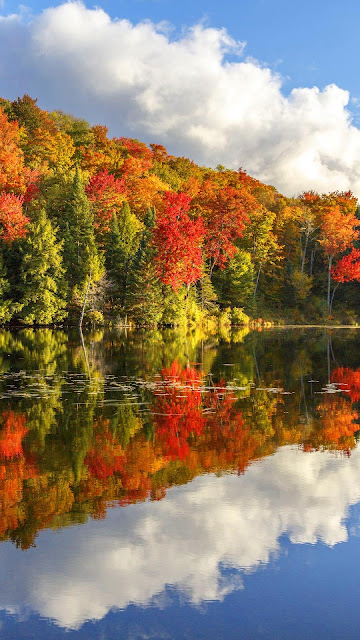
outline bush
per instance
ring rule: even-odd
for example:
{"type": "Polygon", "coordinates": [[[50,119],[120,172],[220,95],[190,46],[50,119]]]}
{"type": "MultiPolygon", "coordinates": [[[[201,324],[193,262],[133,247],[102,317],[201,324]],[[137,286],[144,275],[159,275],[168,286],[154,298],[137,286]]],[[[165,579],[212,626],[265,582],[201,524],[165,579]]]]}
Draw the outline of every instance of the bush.
{"type": "Polygon", "coordinates": [[[91,326],[103,325],[104,323],[104,317],[102,312],[97,310],[91,310],[87,312],[86,313],[85,317],[85,321],[87,324],[91,324],[91,326]]]}
{"type": "Polygon", "coordinates": [[[244,312],[243,308],[242,308],[235,307],[231,309],[231,323],[234,325],[242,326],[246,326],[250,323],[250,319],[248,315],[244,312]]]}

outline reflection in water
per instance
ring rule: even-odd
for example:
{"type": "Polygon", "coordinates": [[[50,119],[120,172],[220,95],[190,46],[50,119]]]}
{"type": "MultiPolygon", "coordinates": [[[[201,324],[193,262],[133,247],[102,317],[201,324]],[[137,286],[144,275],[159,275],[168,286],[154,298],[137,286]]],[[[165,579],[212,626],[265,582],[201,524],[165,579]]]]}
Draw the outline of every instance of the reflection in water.
{"type": "Polygon", "coordinates": [[[334,333],[331,345],[325,332],[275,332],[237,336],[233,343],[222,337],[185,336],[175,332],[126,334],[112,333],[85,336],[86,354],[76,334],[27,330],[16,333],[0,332],[0,390],[2,401],[0,416],[0,537],[13,542],[0,547],[3,571],[0,581],[0,604],[3,609],[22,612],[28,607],[64,627],[75,628],[88,619],[100,619],[113,607],[125,608],[131,603],[147,605],[169,585],[176,586],[192,604],[220,599],[243,586],[243,575],[264,564],[279,551],[281,535],[296,543],[322,542],[331,546],[348,538],[344,519],[350,506],[360,501],[359,450],[356,446],[360,384],[354,334],[334,333]],[[62,530],[57,537],[41,529],[62,530]]]}
{"type": "Polygon", "coordinates": [[[76,628],[88,619],[101,619],[112,607],[125,608],[131,603],[146,606],[170,584],[180,589],[192,604],[222,599],[233,590],[243,588],[243,575],[268,562],[272,554],[279,553],[279,537],[286,534],[293,543],[314,543],[319,539],[329,546],[347,540],[347,531],[343,522],[349,506],[360,500],[360,482],[359,477],[360,449],[346,461],[326,452],[312,452],[305,456],[297,449],[286,447],[252,467],[240,479],[231,475],[221,477],[203,476],[186,487],[173,489],[162,502],[148,502],[111,512],[106,522],[85,525],[82,529],[68,528],[60,537],[46,534],[40,537],[39,547],[21,556],[14,548],[0,547],[2,574],[0,578],[0,602],[2,607],[19,613],[28,607],[64,627],[76,628]],[[223,567],[240,570],[236,576],[223,573],[223,567]],[[9,571],[13,577],[10,583],[3,578],[9,571]]]}

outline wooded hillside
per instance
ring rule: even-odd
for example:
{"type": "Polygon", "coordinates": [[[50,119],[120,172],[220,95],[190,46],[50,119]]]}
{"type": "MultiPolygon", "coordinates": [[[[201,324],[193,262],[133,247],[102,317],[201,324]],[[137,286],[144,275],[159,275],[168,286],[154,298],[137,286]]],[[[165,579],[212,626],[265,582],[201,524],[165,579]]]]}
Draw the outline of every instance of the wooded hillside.
{"type": "Polygon", "coordinates": [[[359,297],[360,259],[357,199],[349,192],[322,194],[306,192],[293,199],[284,197],[275,188],[250,177],[242,168],[235,172],[218,165],[216,169],[198,166],[189,159],[171,156],[160,144],[147,145],[131,138],[110,138],[105,125],[92,126],[86,121],[60,111],[48,112],[38,107],[36,100],[26,95],[12,102],[0,99],[0,321],[30,324],[77,323],[85,295],[89,291],[85,322],[97,323],[112,319],[140,324],[175,324],[200,321],[206,316],[227,313],[232,322],[241,323],[249,317],[282,318],[295,322],[326,321],[332,313],[339,322],[355,322],[359,297]]]}

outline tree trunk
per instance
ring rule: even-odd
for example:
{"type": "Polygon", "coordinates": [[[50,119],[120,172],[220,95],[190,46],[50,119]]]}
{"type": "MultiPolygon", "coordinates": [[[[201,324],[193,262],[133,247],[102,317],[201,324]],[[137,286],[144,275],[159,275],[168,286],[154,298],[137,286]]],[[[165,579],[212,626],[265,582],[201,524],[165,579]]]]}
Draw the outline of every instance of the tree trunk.
{"type": "Polygon", "coordinates": [[[308,239],[309,239],[308,235],[305,235],[305,243],[303,251],[301,246],[301,250],[302,254],[301,269],[301,273],[305,272],[304,271],[306,255],[308,243],[308,239]]]}
{"type": "Polygon", "coordinates": [[[330,315],[332,312],[333,304],[335,293],[339,285],[339,283],[337,283],[333,290],[331,297],[330,306],[330,310],[329,308],[330,315]]]}
{"type": "Polygon", "coordinates": [[[90,287],[92,274],[91,269],[90,271],[89,278],[86,290],[85,292],[83,304],[80,316],[79,323],[79,328],[81,331],[84,316],[86,304],[88,293],[90,287]]]}
{"type": "Polygon", "coordinates": [[[331,254],[328,259],[328,283],[327,300],[329,315],[331,312],[331,270],[333,257],[331,254]]]}
{"type": "Polygon", "coordinates": [[[310,277],[312,276],[314,260],[315,254],[315,250],[312,250],[311,253],[310,266],[309,273],[310,277]]]}
{"type": "Polygon", "coordinates": [[[262,263],[260,263],[257,275],[257,277],[254,292],[253,296],[254,300],[256,299],[256,295],[259,281],[262,265],[262,263]]]}
{"type": "Polygon", "coordinates": [[[187,284],[186,286],[187,288],[186,299],[185,310],[186,320],[187,318],[188,305],[189,295],[191,284],[187,284]]]}

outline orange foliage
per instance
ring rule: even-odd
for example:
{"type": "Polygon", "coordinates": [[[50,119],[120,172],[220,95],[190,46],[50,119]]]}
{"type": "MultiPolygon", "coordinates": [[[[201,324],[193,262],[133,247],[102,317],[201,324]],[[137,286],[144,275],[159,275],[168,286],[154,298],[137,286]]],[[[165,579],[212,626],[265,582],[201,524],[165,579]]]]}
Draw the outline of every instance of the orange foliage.
{"type": "Polygon", "coordinates": [[[23,154],[19,145],[20,139],[19,128],[17,122],[10,122],[0,107],[0,192],[4,190],[8,192],[13,191],[22,194],[25,190],[25,177],[26,175],[23,158],[23,154]]]}
{"type": "Polygon", "coordinates": [[[12,194],[4,193],[0,195],[0,236],[4,242],[10,243],[17,238],[25,236],[27,232],[26,226],[29,221],[29,219],[22,213],[23,197],[12,194]]]}
{"type": "Polygon", "coordinates": [[[99,426],[96,422],[94,426],[95,440],[93,445],[89,450],[85,459],[85,463],[88,467],[91,475],[97,478],[102,479],[119,472],[123,469],[125,460],[125,455],[121,446],[117,441],[115,437],[109,430],[109,421],[101,425],[102,429],[99,431],[99,426]]]}
{"type": "Polygon", "coordinates": [[[24,415],[13,411],[4,411],[1,415],[1,421],[2,425],[0,431],[0,458],[5,459],[11,459],[23,456],[22,441],[28,430],[26,426],[26,420],[24,415]]]}
{"type": "Polygon", "coordinates": [[[336,395],[327,395],[324,400],[318,407],[318,411],[320,415],[321,421],[320,444],[332,445],[336,448],[341,450],[353,448],[355,445],[354,433],[358,430],[359,425],[355,422],[358,418],[358,414],[352,408],[351,403],[346,398],[336,395]]]}

